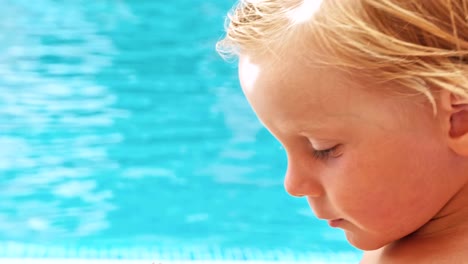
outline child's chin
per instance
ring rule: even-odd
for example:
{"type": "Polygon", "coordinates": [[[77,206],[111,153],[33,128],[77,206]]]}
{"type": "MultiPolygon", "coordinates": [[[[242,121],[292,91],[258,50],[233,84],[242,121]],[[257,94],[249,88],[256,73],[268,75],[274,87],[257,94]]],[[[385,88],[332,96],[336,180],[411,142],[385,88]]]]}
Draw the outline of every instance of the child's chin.
{"type": "Polygon", "coordinates": [[[388,244],[388,242],[383,242],[364,235],[357,235],[348,231],[347,233],[346,231],[346,236],[349,243],[353,246],[361,250],[368,251],[376,250],[381,248],[388,244]]]}

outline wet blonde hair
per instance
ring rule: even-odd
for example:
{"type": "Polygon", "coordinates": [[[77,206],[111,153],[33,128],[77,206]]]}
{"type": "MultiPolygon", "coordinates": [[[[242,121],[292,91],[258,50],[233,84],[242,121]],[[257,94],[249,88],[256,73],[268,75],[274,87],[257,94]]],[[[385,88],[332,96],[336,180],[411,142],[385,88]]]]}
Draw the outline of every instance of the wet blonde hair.
{"type": "Polygon", "coordinates": [[[301,49],[308,53],[307,45],[313,42],[315,46],[320,47],[320,53],[328,54],[327,58],[309,54],[309,58],[322,64],[340,67],[365,73],[380,82],[395,81],[417,94],[425,95],[435,108],[434,92],[444,89],[463,97],[468,97],[468,0],[305,0],[241,0],[228,16],[226,37],[217,44],[217,49],[223,56],[238,55],[242,53],[265,54],[269,53],[279,56],[289,49],[301,49]],[[307,15],[298,19],[297,15],[307,15]]]}

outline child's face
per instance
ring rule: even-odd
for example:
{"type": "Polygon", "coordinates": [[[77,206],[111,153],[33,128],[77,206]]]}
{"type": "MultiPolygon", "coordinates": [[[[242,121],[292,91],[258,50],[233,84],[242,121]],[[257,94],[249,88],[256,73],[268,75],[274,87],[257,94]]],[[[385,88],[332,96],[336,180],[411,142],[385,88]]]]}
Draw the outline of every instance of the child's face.
{"type": "Polygon", "coordinates": [[[369,250],[378,248],[413,232],[433,218],[456,191],[458,187],[456,181],[447,180],[454,166],[453,155],[444,143],[439,121],[432,116],[431,106],[420,99],[384,95],[363,89],[381,89],[367,81],[350,81],[338,70],[306,67],[296,59],[283,60],[279,63],[274,63],[267,58],[252,60],[247,56],[241,56],[239,67],[240,80],[246,97],[261,121],[284,146],[288,156],[288,167],[284,182],[286,190],[294,196],[306,196],[311,207],[318,218],[329,220],[331,225],[344,229],[349,241],[358,248],[369,250]],[[314,150],[325,150],[336,146],[335,150],[328,153],[314,154],[314,150]]]}

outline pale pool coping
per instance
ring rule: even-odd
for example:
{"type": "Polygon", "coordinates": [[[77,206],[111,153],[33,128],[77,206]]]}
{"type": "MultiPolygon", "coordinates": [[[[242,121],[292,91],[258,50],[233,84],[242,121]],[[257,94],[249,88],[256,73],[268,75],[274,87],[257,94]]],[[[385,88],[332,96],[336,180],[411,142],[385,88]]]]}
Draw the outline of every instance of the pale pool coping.
{"type": "Polygon", "coordinates": [[[11,242],[0,243],[0,264],[61,264],[66,263],[76,264],[80,263],[87,264],[239,264],[243,263],[252,264],[357,264],[362,257],[361,253],[354,251],[334,252],[330,250],[303,252],[296,253],[290,249],[270,250],[262,250],[247,248],[230,248],[224,249],[220,247],[184,247],[172,249],[165,247],[137,247],[127,248],[103,246],[99,248],[84,246],[49,246],[11,242]]]}
{"type": "Polygon", "coordinates": [[[30,259],[26,258],[18,259],[14,259],[0,258],[0,263],[5,264],[346,264],[357,263],[355,262],[339,262],[321,261],[323,260],[316,261],[310,260],[312,261],[251,261],[247,260],[243,261],[215,260],[199,260],[185,261],[163,260],[103,260],[81,259],[30,259]]]}

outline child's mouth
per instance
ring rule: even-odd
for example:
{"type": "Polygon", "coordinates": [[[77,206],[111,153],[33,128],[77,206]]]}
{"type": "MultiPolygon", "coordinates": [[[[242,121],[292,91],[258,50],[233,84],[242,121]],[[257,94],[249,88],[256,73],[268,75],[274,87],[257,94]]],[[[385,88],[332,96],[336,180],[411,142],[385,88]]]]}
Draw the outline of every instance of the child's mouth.
{"type": "Polygon", "coordinates": [[[335,228],[340,226],[340,224],[345,220],[341,218],[338,219],[330,220],[329,219],[328,223],[330,226],[335,228]]]}

